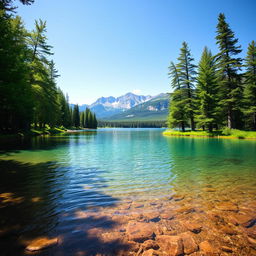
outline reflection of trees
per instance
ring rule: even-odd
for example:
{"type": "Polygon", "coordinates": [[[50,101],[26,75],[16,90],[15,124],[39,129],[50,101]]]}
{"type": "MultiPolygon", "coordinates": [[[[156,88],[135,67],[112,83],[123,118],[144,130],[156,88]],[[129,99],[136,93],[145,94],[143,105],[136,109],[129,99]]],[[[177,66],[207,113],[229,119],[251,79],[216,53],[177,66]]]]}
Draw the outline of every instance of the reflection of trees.
{"type": "Polygon", "coordinates": [[[113,250],[127,249],[127,246],[118,240],[106,241],[104,242],[97,238],[97,233],[93,234],[89,233],[92,229],[108,230],[118,224],[102,212],[106,206],[113,206],[117,203],[117,199],[103,193],[101,190],[106,185],[106,181],[100,176],[97,169],[91,170],[82,169],[76,166],[59,166],[56,162],[52,162],[33,164],[2,160],[0,163],[0,234],[1,238],[0,241],[1,255],[23,255],[24,248],[19,242],[24,238],[35,238],[39,236],[62,236],[62,242],[59,246],[37,253],[37,255],[49,255],[50,249],[61,253],[61,255],[70,255],[76,252],[86,252],[86,255],[95,255],[98,253],[106,253],[103,255],[114,255],[113,250]],[[98,211],[100,205],[101,213],[93,216],[86,215],[81,219],[78,215],[78,209],[86,213],[90,210],[98,211]],[[77,185],[72,177],[75,169],[78,176],[77,185]],[[84,183],[84,187],[80,186],[84,183]]]}

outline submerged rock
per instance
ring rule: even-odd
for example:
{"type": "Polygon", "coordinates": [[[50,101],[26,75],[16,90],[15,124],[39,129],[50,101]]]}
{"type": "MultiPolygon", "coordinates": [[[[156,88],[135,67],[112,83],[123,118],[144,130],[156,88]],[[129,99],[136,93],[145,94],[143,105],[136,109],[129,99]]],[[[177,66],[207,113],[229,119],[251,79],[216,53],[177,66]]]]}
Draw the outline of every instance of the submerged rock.
{"type": "Polygon", "coordinates": [[[200,233],[202,229],[202,226],[201,225],[196,223],[184,222],[183,225],[185,228],[192,232],[196,234],[200,233]]]}
{"type": "Polygon", "coordinates": [[[213,246],[209,241],[205,241],[201,242],[199,246],[201,251],[203,251],[203,252],[207,254],[205,255],[214,255],[212,254],[216,253],[216,251],[213,246]]]}
{"type": "Polygon", "coordinates": [[[151,223],[138,222],[134,221],[130,221],[127,226],[127,231],[129,239],[130,240],[138,242],[142,242],[141,243],[147,240],[152,239],[155,237],[155,233],[154,232],[155,228],[153,224],[151,223]]]}
{"type": "Polygon", "coordinates": [[[160,255],[157,251],[153,249],[149,249],[149,250],[143,252],[142,255],[143,256],[159,256],[160,255]]]}
{"type": "Polygon", "coordinates": [[[160,235],[156,237],[156,240],[162,251],[163,251],[168,254],[166,255],[173,256],[180,256],[184,254],[183,248],[183,244],[182,239],[178,236],[160,235]]]}
{"type": "Polygon", "coordinates": [[[58,242],[58,238],[52,238],[50,239],[46,237],[42,237],[32,240],[26,248],[26,250],[31,251],[36,251],[44,249],[48,247],[56,245],[58,242]]]}
{"type": "Polygon", "coordinates": [[[197,244],[191,234],[192,233],[186,232],[184,233],[183,233],[179,236],[182,238],[184,249],[184,253],[186,254],[190,254],[194,252],[198,251],[199,248],[197,244]]]}

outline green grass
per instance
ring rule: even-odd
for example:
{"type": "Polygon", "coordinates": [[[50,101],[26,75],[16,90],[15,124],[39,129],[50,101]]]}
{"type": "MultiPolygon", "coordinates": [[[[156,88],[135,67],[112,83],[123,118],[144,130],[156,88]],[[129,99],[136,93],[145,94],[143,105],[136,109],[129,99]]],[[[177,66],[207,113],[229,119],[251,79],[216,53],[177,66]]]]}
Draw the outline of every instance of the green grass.
{"type": "Polygon", "coordinates": [[[163,135],[170,136],[175,136],[194,137],[209,137],[228,138],[247,139],[256,139],[256,132],[254,131],[247,131],[232,129],[225,128],[225,129],[217,131],[210,132],[201,130],[193,131],[187,131],[183,132],[175,130],[172,130],[170,129],[163,132],[163,135]]]}

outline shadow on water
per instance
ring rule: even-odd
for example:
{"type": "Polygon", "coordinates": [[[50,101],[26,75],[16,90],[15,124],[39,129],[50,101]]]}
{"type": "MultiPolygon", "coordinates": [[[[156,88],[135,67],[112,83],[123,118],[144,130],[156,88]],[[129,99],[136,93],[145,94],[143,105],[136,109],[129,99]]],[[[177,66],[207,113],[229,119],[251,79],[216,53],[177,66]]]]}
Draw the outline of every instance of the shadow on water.
{"type": "Polygon", "coordinates": [[[0,247],[1,255],[7,256],[26,255],[25,245],[28,240],[43,236],[60,238],[57,246],[37,252],[36,255],[95,255],[99,254],[110,255],[115,255],[118,250],[129,250],[128,246],[117,239],[109,241],[103,241],[98,238],[98,232],[106,231],[119,224],[103,213],[105,208],[114,206],[118,204],[118,199],[105,194],[102,189],[106,184],[106,180],[100,176],[98,170],[80,169],[79,183],[72,178],[73,172],[79,168],[75,166],[60,166],[55,162],[38,163],[38,164],[21,163],[13,160],[0,160],[0,247]],[[100,213],[91,215],[87,213],[91,211],[100,213]],[[81,188],[81,180],[85,186],[81,188]],[[84,178],[80,175],[84,172],[84,178]]]}

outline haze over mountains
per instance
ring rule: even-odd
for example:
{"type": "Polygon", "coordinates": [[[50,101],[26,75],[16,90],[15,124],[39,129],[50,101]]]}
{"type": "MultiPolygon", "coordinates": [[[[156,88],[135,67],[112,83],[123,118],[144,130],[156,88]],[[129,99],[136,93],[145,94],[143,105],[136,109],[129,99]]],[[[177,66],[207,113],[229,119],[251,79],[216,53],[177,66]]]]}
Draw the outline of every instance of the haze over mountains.
{"type": "Polygon", "coordinates": [[[137,95],[130,92],[126,94],[118,97],[108,96],[110,97],[102,97],[98,99],[90,105],[82,104],[84,105],[79,106],[80,111],[84,111],[87,107],[91,109],[96,115],[98,119],[106,120],[125,121],[131,120],[135,121],[140,120],[166,120],[168,112],[169,98],[168,94],[164,93],[154,96],[146,95],[148,96],[141,95],[137,95]]]}

